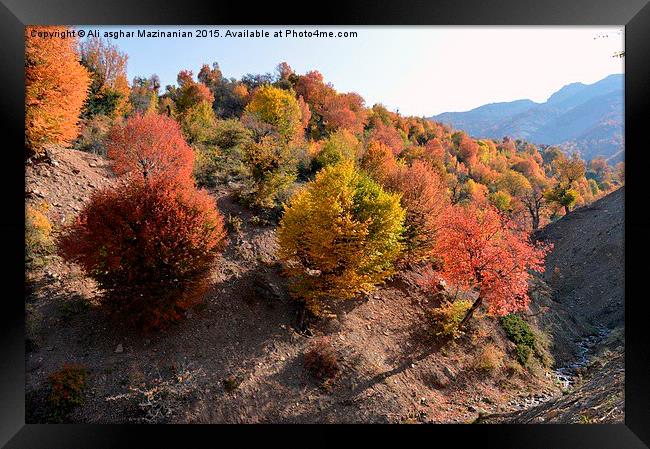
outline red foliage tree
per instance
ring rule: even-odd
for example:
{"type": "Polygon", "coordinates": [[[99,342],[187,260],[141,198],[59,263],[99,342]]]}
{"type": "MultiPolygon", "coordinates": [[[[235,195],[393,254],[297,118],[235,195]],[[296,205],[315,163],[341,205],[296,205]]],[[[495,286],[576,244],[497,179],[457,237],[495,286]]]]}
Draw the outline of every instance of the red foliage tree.
{"type": "Polygon", "coordinates": [[[178,123],[174,119],[163,115],[147,114],[145,115],[136,115],[128,119],[124,124],[114,126],[109,133],[108,156],[114,160],[113,171],[118,175],[132,174],[147,179],[159,176],[185,183],[192,182],[192,173],[194,154],[184,139],[178,123]]]}
{"type": "Polygon", "coordinates": [[[325,83],[322,75],[317,71],[312,71],[298,78],[295,88],[298,96],[301,96],[311,109],[311,116],[310,131],[313,137],[321,137],[339,129],[346,129],[354,133],[361,133],[367,121],[367,112],[364,106],[364,100],[358,93],[348,93],[340,94],[329,84],[325,83]]]}
{"type": "Polygon", "coordinates": [[[134,179],[117,187],[96,192],[74,223],[65,228],[59,243],[59,252],[65,260],[78,263],[99,285],[104,292],[104,302],[115,312],[122,312],[119,316],[147,328],[157,327],[180,318],[183,311],[200,299],[208,285],[211,264],[219,253],[225,235],[222,217],[216,209],[214,200],[204,191],[198,191],[190,186],[180,187],[160,179],[146,181],[134,179]]]}
{"type": "Polygon", "coordinates": [[[464,207],[459,205],[451,206],[444,215],[445,219],[437,238],[435,252],[441,258],[442,268],[439,272],[440,277],[446,282],[468,290],[474,290],[479,294],[460,324],[461,327],[470,319],[476,309],[485,303],[490,314],[503,315],[527,308],[529,301],[528,288],[529,270],[543,272],[545,256],[550,246],[532,244],[529,239],[529,234],[518,230],[492,206],[478,207],[472,203],[464,207]]]}

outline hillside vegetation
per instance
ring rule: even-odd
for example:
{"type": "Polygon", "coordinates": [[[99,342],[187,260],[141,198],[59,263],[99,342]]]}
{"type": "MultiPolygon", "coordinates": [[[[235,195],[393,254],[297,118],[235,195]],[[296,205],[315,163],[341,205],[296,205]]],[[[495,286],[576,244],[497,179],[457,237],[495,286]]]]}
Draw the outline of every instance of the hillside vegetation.
{"type": "Polygon", "coordinates": [[[545,269],[564,274],[570,227],[559,238],[550,227],[570,222],[597,198],[615,198],[624,180],[622,164],[614,169],[601,158],[587,164],[578,156],[520,141],[479,139],[422,118],[404,117],[378,104],[368,108],[359,94],[339,92],[316,71],[297,75],[286,62],[278,65],[275,74],[247,75],[238,80],[225,78],[217,64],[201,66],[196,79],[190,70],[180,70],[176,86],[161,87],[156,76],[125,81],[126,55],[111,43],[92,37],[79,47],[52,45],[29,34],[25,69],[44,83],[77,85],[84,97],[83,105],[66,104],[66,113],[53,119],[50,112],[59,99],[45,105],[27,95],[26,175],[27,385],[28,422],[471,422],[483,415],[516,411],[561,395],[563,381],[554,370],[553,354],[572,350],[544,319],[575,319],[576,308],[553,304],[579,301],[578,281],[566,276],[559,282],[542,278],[545,269]],[[64,56],[80,76],[72,79],[49,67],[64,56]],[[33,117],[46,119],[49,131],[44,131],[33,117]]]}

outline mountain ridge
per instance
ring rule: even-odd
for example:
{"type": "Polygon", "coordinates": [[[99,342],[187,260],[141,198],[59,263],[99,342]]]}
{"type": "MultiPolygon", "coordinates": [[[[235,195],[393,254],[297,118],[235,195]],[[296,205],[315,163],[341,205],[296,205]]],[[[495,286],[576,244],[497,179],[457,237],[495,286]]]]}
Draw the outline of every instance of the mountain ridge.
{"type": "Polygon", "coordinates": [[[469,134],[473,137],[499,139],[507,136],[517,139],[523,139],[533,143],[558,146],[568,153],[578,152],[583,159],[588,160],[601,156],[613,164],[624,159],[623,122],[624,74],[612,74],[592,84],[572,83],[564,86],[554,93],[544,103],[537,103],[528,99],[491,103],[463,112],[446,112],[430,117],[431,120],[448,124],[469,134]]]}

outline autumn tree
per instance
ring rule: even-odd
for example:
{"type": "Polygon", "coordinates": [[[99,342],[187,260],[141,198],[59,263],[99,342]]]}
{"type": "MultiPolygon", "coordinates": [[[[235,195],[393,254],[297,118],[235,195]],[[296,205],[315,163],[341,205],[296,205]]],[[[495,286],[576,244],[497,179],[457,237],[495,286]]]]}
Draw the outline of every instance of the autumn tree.
{"type": "Polygon", "coordinates": [[[126,71],[128,56],[119,50],[117,46],[105,39],[98,37],[90,37],[80,44],[81,63],[88,69],[91,75],[91,83],[88,97],[82,114],[87,118],[99,114],[111,117],[122,116],[129,112],[130,108],[129,98],[130,92],[126,71]]]}
{"type": "Polygon", "coordinates": [[[358,93],[346,93],[335,95],[328,99],[322,112],[324,129],[328,132],[333,132],[339,129],[344,129],[359,134],[363,131],[367,118],[367,114],[364,105],[364,100],[358,93]]]}
{"type": "Polygon", "coordinates": [[[471,203],[466,206],[455,205],[449,208],[444,215],[444,220],[436,242],[436,253],[441,259],[442,266],[439,275],[447,283],[476,294],[476,299],[460,323],[460,327],[464,326],[478,308],[485,303],[489,314],[501,316],[509,313],[526,309],[529,303],[528,284],[532,271],[543,272],[545,255],[550,248],[534,244],[530,242],[528,233],[517,230],[512,223],[491,206],[481,208],[471,203]]]}
{"type": "Polygon", "coordinates": [[[460,160],[465,163],[465,165],[471,168],[475,166],[477,161],[478,156],[479,146],[475,141],[468,136],[466,134],[462,133],[459,140],[458,147],[458,151],[460,156],[460,160]]]}
{"type": "Polygon", "coordinates": [[[396,157],[404,148],[404,140],[398,131],[391,125],[387,125],[382,122],[378,122],[370,131],[370,139],[375,140],[382,143],[392,150],[391,151],[396,157]]]}
{"type": "Polygon", "coordinates": [[[564,155],[558,157],[552,162],[553,171],[555,172],[557,181],[554,187],[545,193],[545,198],[549,201],[554,202],[560,205],[564,208],[565,214],[569,213],[571,209],[576,203],[580,195],[577,189],[578,182],[585,177],[585,166],[583,162],[575,152],[570,159],[564,155]]]}
{"type": "Polygon", "coordinates": [[[367,148],[361,159],[360,166],[375,179],[382,184],[387,184],[397,169],[397,163],[392,151],[387,145],[379,141],[371,140],[368,144],[367,148]]]}
{"type": "Polygon", "coordinates": [[[549,182],[547,178],[542,173],[540,176],[534,177],[529,181],[530,188],[525,190],[520,199],[526,208],[531,219],[532,230],[535,231],[539,228],[542,212],[547,205],[547,198],[545,194],[548,188],[549,182]]]}
{"type": "Polygon", "coordinates": [[[148,114],[131,116],[124,124],[116,124],[109,133],[108,152],[108,157],[114,160],[113,171],[118,175],[130,175],[144,179],[159,177],[176,180],[181,183],[191,183],[192,168],[194,157],[193,152],[184,139],[178,123],[172,118],[162,115],[148,114]]]}
{"type": "Polygon", "coordinates": [[[177,113],[181,115],[190,108],[199,104],[204,101],[211,105],[214,103],[214,97],[209,88],[205,84],[194,81],[192,71],[187,70],[183,70],[178,73],[177,79],[178,87],[171,87],[168,91],[170,97],[174,102],[177,113]]]}
{"type": "Polygon", "coordinates": [[[79,264],[85,272],[97,282],[102,292],[102,301],[112,312],[116,312],[120,321],[131,321],[144,328],[156,328],[182,318],[184,311],[200,300],[208,287],[212,265],[222,248],[225,235],[222,216],[218,212],[213,198],[206,192],[187,185],[180,187],[161,178],[147,180],[135,178],[128,182],[96,192],[74,222],[66,226],[59,241],[59,252],[65,260],[79,264]]]}
{"type": "Polygon", "coordinates": [[[618,162],[615,167],[617,180],[620,184],[624,184],[625,182],[625,163],[623,162],[618,162]]]}
{"type": "Polygon", "coordinates": [[[198,75],[198,80],[208,88],[214,97],[213,108],[218,117],[223,118],[227,118],[240,117],[246,105],[250,99],[250,89],[246,84],[233,78],[228,78],[224,77],[218,63],[214,62],[211,67],[205,63],[201,68],[198,75]]]}
{"type": "Polygon", "coordinates": [[[326,135],[324,114],[327,106],[337,94],[332,86],[325,83],[322,74],[317,71],[311,71],[298,78],[295,88],[297,95],[301,96],[309,106],[311,113],[309,124],[309,133],[312,138],[318,139],[326,135]]]}
{"type": "Polygon", "coordinates": [[[443,213],[447,206],[446,187],[437,171],[424,161],[416,161],[410,166],[402,166],[393,172],[389,183],[393,190],[401,194],[400,200],[402,207],[406,210],[405,227],[405,260],[411,263],[420,261],[431,257],[437,233],[443,213]]]}
{"type": "Polygon", "coordinates": [[[242,148],[242,161],[246,169],[249,183],[247,190],[239,193],[243,198],[255,206],[266,208],[274,208],[280,203],[280,199],[296,178],[296,169],[295,158],[289,147],[276,136],[272,135],[267,135],[256,141],[251,141],[242,148]]]}
{"type": "Polygon", "coordinates": [[[60,38],[49,38],[39,37],[37,33],[66,33],[70,28],[63,26],[26,26],[25,32],[25,145],[29,154],[40,154],[48,144],[68,144],[77,136],[79,115],[87,95],[90,79],[87,69],[80,64],[77,49],[77,41],[74,37],[60,38]]]}
{"type": "Polygon", "coordinates": [[[160,81],[157,75],[153,75],[149,78],[135,77],[132,82],[130,97],[131,105],[133,112],[143,114],[157,111],[158,105],[158,100],[160,85],[160,81]]]}
{"type": "Polygon", "coordinates": [[[294,195],[286,207],[278,232],[280,256],[285,263],[286,270],[293,278],[293,292],[299,298],[304,300],[308,309],[317,315],[325,313],[334,301],[350,299],[361,293],[370,291],[394,271],[393,262],[399,257],[402,247],[401,239],[405,214],[399,203],[399,195],[386,192],[366,175],[356,170],[353,163],[349,161],[325,168],[317,174],[315,179],[294,195]]]}
{"type": "Polygon", "coordinates": [[[204,144],[213,140],[215,136],[216,118],[211,105],[207,101],[203,101],[188,108],[181,117],[180,121],[181,127],[189,143],[194,144],[204,144]]]}
{"type": "Polygon", "coordinates": [[[344,160],[357,161],[360,157],[362,149],[360,141],[349,131],[345,129],[340,129],[328,137],[323,143],[320,151],[313,160],[312,165],[312,170],[317,171],[326,166],[333,165],[344,160]]]}
{"type": "Polygon", "coordinates": [[[303,136],[302,119],[303,112],[300,108],[300,105],[291,92],[271,86],[262,86],[255,91],[251,100],[246,107],[246,111],[256,116],[264,122],[275,127],[283,140],[288,143],[301,140],[303,136]]]}

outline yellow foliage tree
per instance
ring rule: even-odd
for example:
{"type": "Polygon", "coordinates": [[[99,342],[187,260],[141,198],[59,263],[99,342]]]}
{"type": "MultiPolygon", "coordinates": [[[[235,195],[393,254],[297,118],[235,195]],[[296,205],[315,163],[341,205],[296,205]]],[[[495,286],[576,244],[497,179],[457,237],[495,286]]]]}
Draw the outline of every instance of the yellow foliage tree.
{"type": "Polygon", "coordinates": [[[268,85],[263,85],[254,91],[251,101],[246,107],[246,111],[254,115],[263,122],[274,126],[277,130],[280,136],[287,142],[293,141],[302,137],[302,112],[299,103],[291,92],[268,85]]]}
{"type": "Polygon", "coordinates": [[[287,206],[278,231],[281,258],[285,263],[287,273],[294,278],[293,293],[304,301],[308,309],[317,316],[327,313],[333,301],[350,299],[361,293],[372,291],[376,285],[394,272],[394,262],[400,255],[403,248],[402,237],[404,230],[405,211],[400,205],[400,195],[385,192],[382,187],[366,175],[356,170],[351,160],[322,169],[316,178],[293,196],[287,206]]]}

